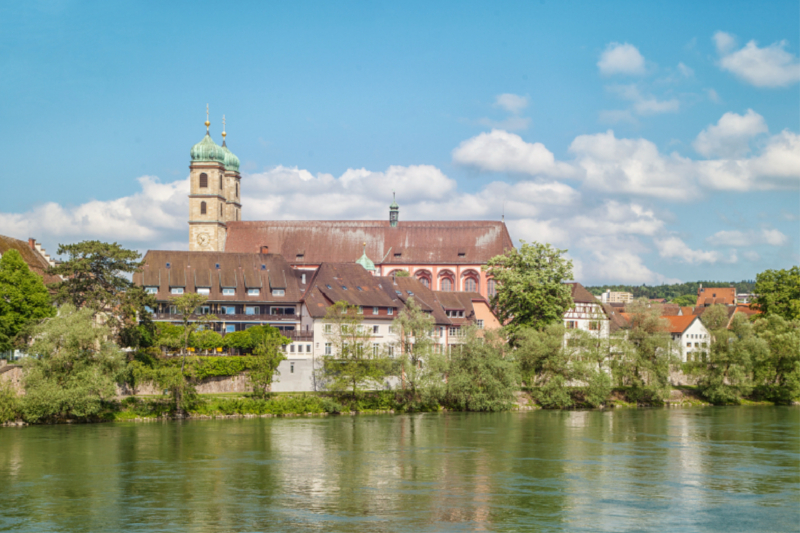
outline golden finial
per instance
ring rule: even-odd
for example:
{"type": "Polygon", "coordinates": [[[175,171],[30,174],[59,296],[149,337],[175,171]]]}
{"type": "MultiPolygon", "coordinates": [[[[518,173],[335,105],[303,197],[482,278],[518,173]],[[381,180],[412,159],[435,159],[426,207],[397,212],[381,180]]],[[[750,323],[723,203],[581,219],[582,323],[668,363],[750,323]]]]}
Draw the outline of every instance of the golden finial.
{"type": "Polygon", "coordinates": [[[223,128],[222,135],[224,141],[226,136],[225,126],[226,124],[225,115],[223,115],[222,124],[223,122],[223,128]]]}
{"type": "Polygon", "coordinates": [[[207,103],[206,110],[207,117],[205,123],[205,124],[207,128],[207,135],[209,132],[209,128],[210,124],[209,117],[209,106],[207,103]]]}

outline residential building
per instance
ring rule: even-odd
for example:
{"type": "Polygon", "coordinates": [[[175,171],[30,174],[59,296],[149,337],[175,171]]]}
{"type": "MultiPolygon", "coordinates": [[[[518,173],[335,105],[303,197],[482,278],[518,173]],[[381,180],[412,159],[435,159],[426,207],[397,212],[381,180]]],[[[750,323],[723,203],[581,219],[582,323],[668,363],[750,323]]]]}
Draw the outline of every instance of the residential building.
{"type": "Polygon", "coordinates": [[[632,293],[628,292],[613,292],[609,289],[602,294],[600,299],[602,303],[625,303],[632,302],[634,298],[632,293]]]}
{"type": "Polygon", "coordinates": [[[710,288],[703,288],[701,283],[698,289],[698,294],[696,306],[697,308],[720,304],[728,306],[735,306],[737,302],[736,287],[710,288]]]}
{"type": "Polygon", "coordinates": [[[690,316],[665,316],[664,318],[669,321],[669,331],[673,340],[677,343],[682,362],[702,360],[708,351],[711,340],[710,334],[698,316],[688,315],[690,316]]]}
{"type": "Polygon", "coordinates": [[[567,330],[578,329],[586,331],[598,337],[608,338],[611,330],[611,313],[613,309],[609,306],[605,306],[578,282],[568,283],[570,287],[574,306],[565,313],[563,320],[567,330]]]}

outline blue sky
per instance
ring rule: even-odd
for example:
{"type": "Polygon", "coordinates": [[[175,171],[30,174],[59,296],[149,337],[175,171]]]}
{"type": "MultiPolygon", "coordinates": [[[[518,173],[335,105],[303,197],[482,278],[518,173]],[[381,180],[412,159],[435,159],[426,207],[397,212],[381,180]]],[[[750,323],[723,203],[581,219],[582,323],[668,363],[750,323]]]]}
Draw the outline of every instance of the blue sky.
{"type": "Polygon", "coordinates": [[[57,244],[92,238],[118,241],[137,249],[187,247],[187,178],[190,147],[202,138],[206,103],[210,103],[212,131],[220,143],[221,115],[227,116],[229,146],[243,162],[244,219],[386,218],[392,189],[397,189],[402,219],[498,219],[504,209],[514,239],[546,241],[570,250],[578,279],[586,283],[656,283],[669,280],[748,279],[765,268],[785,268],[800,262],[800,63],[800,5],[796,2],[448,2],[148,3],[64,2],[0,4],[0,131],[12,160],[0,197],[0,233],[20,238],[36,237],[54,252],[57,244]]]}

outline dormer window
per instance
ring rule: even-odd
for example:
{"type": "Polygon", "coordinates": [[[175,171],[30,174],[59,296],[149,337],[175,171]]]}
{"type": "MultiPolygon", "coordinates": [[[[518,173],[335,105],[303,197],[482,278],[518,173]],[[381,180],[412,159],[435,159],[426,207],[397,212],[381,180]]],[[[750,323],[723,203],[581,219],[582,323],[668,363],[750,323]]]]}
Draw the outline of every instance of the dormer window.
{"type": "Polygon", "coordinates": [[[283,289],[273,289],[272,292],[272,296],[285,296],[285,290],[283,289]]]}
{"type": "Polygon", "coordinates": [[[180,295],[184,293],[184,288],[182,287],[172,287],[171,290],[171,294],[176,295],[180,295]]]}
{"type": "Polygon", "coordinates": [[[249,288],[251,289],[247,289],[247,295],[250,296],[257,296],[260,294],[260,290],[257,288],[249,288]]]}
{"type": "Polygon", "coordinates": [[[197,288],[197,293],[201,295],[209,295],[210,293],[210,288],[197,288]]]}
{"type": "Polygon", "coordinates": [[[296,256],[296,260],[298,261],[302,261],[304,258],[304,254],[297,254],[296,256]]]}
{"type": "Polygon", "coordinates": [[[158,287],[145,287],[145,292],[148,294],[157,294],[158,291],[158,287]]]}
{"type": "Polygon", "coordinates": [[[266,270],[266,265],[264,264],[261,265],[261,269],[262,271],[266,270]]]}
{"type": "Polygon", "coordinates": [[[216,262],[215,267],[218,271],[220,269],[220,265],[221,264],[217,263],[216,262]]]}
{"type": "Polygon", "coordinates": [[[347,291],[348,290],[347,286],[341,285],[343,286],[341,286],[343,290],[347,291]]]}
{"type": "Polygon", "coordinates": [[[233,288],[223,288],[222,291],[222,295],[225,296],[234,296],[235,294],[235,289],[233,288]]]}
{"type": "Polygon", "coordinates": [[[327,289],[332,289],[332,286],[330,284],[326,284],[327,289]]]}
{"type": "Polygon", "coordinates": [[[394,313],[394,308],[390,307],[388,308],[387,309],[387,314],[389,315],[393,315],[394,313]]]}
{"type": "Polygon", "coordinates": [[[170,269],[171,265],[171,263],[169,262],[166,263],[166,268],[169,269],[170,269]]]}

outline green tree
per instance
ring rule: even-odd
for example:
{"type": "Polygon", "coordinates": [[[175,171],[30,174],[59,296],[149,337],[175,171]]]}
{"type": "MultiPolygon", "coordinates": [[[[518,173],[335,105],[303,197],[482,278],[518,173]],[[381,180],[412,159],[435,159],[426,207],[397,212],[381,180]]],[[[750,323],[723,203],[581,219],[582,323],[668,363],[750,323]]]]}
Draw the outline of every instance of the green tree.
{"type": "Polygon", "coordinates": [[[204,314],[195,314],[198,308],[208,300],[205,296],[194,293],[187,293],[169,301],[176,309],[181,318],[182,326],[182,357],[180,371],[181,381],[168,372],[162,378],[170,383],[169,387],[173,394],[178,415],[182,416],[187,400],[183,395],[194,393],[191,384],[191,376],[186,376],[185,365],[190,335],[209,322],[216,319],[216,315],[204,314]]]}
{"type": "Polygon", "coordinates": [[[363,316],[359,314],[357,306],[350,306],[344,301],[340,301],[329,307],[324,318],[325,338],[332,346],[333,357],[327,357],[323,360],[322,375],[326,387],[333,391],[350,391],[354,401],[360,391],[366,388],[380,388],[383,380],[390,370],[391,364],[383,350],[374,351],[372,344],[372,332],[363,326],[363,316]]]}
{"type": "Polygon", "coordinates": [[[223,337],[215,331],[207,329],[194,332],[190,337],[190,345],[194,348],[207,354],[209,351],[213,351],[217,348],[223,346],[223,337]]]}
{"type": "Polygon", "coordinates": [[[485,337],[479,337],[475,328],[468,328],[464,344],[452,347],[451,351],[447,387],[447,402],[461,410],[478,411],[499,411],[511,408],[520,384],[518,367],[513,358],[511,348],[497,330],[485,331],[485,337]]]}
{"type": "Polygon", "coordinates": [[[680,296],[676,297],[671,300],[671,303],[676,304],[682,307],[695,306],[697,299],[697,294],[685,294],[680,296]]]}
{"type": "Polygon", "coordinates": [[[117,337],[120,346],[134,349],[151,347],[155,344],[156,336],[156,326],[152,319],[152,314],[150,310],[156,306],[156,299],[154,295],[146,293],[143,287],[131,286],[120,295],[119,304],[115,311],[118,323],[116,324],[118,332],[117,337]]]}
{"type": "Polygon", "coordinates": [[[727,328],[730,317],[729,316],[729,307],[721,304],[714,304],[703,311],[702,315],[700,315],[700,319],[704,326],[710,331],[717,331],[727,328]]]}
{"type": "Polygon", "coordinates": [[[4,382],[0,381],[0,424],[1,424],[15,420],[20,417],[20,399],[16,392],[12,389],[10,385],[4,382]]]}
{"type": "MultiPolygon", "coordinates": [[[[710,318],[709,323],[718,326],[710,330],[712,340],[708,354],[701,361],[692,364],[700,368],[698,385],[702,395],[714,404],[738,404],[743,396],[748,395],[752,389],[752,373],[754,360],[766,357],[769,351],[767,342],[755,336],[753,325],[741,314],[734,315],[729,328],[726,311],[724,320],[710,318]]],[[[703,313],[703,317],[713,310],[709,309],[703,313]]]]}
{"type": "Polygon", "coordinates": [[[574,305],[571,295],[571,288],[563,282],[572,279],[572,261],[564,259],[563,254],[567,251],[554,248],[548,244],[526,243],[522,240],[520,249],[512,248],[503,255],[491,258],[483,268],[497,283],[497,291],[491,302],[495,314],[502,324],[506,324],[506,330],[512,342],[516,343],[516,332],[523,327],[531,327],[539,329],[562,320],[564,313],[574,305]]]}
{"type": "Polygon", "coordinates": [[[788,404],[795,400],[800,399],[800,320],[788,320],[777,314],[769,314],[757,319],[753,324],[756,335],[768,345],[767,353],[760,352],[754,362],[754,380],[768,399],[783,404],[788,404]]]}
{"type": "Polygon", "coordinates": [[[406,303],[406,307],[393,322],[393,327],[399,338],[398,349],[400,357],[401,377],[408,407],[413,410],[423,405],[438,403],[443,397],[446,391],[445,376],[447,369],[447,359],[441,345],[436,343],[434,318],[417,304],[412,296],[406,303]]]}
{"type": "Polygon", "coordinates": [[[183,344],[183,329],[177,325],[165,322],[157,322],[155,328],[155,337],[154,345],[166,351],[178,351],[183,344]]]}
{"type": "Polygon", "coordinates": [[[660,305],[652,304],[645,299],[639,299],[632,303],[628,308],[631,323],[626,342],[622,342],[617,345],[617,352],[612,361],[612,371],[618,385],[630,387],[629,396],[632,400],[650,403],[663,401],[669,391],[669,368],[678,362],[677,354],[679,349],[672,340],[669,331],[669,322],[661,317],[662,309],[660,305]]]}
{"type": "Polygon", "coordinates": [[[223,339],[223,347],[228,349],[231,354],[235,349],[239,353],[249,353],[255,346],[257,341],[254,338],[250,331],[251,327],[249,330],[226,333],[223,339]]]}
{"type": "Polygon", "coordinates": [[[20,334],[24,335],[27,327],[55,314],[55,308],[51,305],[50,296],[40,276],[31,271],[17,250],[11,250],[0,257],[0,353],[11,350],[15,338],[20,334]]]}
{"type": "Polygon", "coordinates": [[[79,243],[67,245],[59,245],[58,255],[68,255],[66,260],[48,270],[49,274],[61,276],[64,281],[52,285],[56,292],[55,301],[60,304],[69,303],[78,308],[89,307],[95,312],[118,308],[121,302],[122,295],[134,285],[127,277],[141,267],[142,262],[138,261],[141,254],[135,251],[125,249],[116,243],[111,244],[98,241],[84,241],[79,243]]]}
{"type": "Polygon", "coordinates": [[[248,373],[248,379],[252,387],[255,396],[263,398],[268,395],[276,374],[279,375],[278,368],[280,362],[288,359],[281,348],[292,341],[280,333],[279,329],[269,326],[260,326],[259,333],[252,335],[256,342],[253,352],[253,364],[248,373]]]}
{"type": "Polygon", "coordinates": [[[794,266],[787,270],[767,270],[757,274],[755,289],[756,298],[753,307],[765,314],[777,314],[787,320],[795,320],[800,319],[800,267],[794,266]]]}
{"type": "Polygon", "coordinates": [[[98,417],[103,409],[104,403],[116,396],[116,381],[124,366],[124,356],[115,344],[108,340],[109,328],[95,324],[92,309],[77,310],[72,304],[64,304],[58,314],[33,330],[35,339],[30,352],[38,356],[24,358],[24,378],[25,394],[22,408],[25,418],[30,422],[68,418],[85,419],[98,417]]]}

